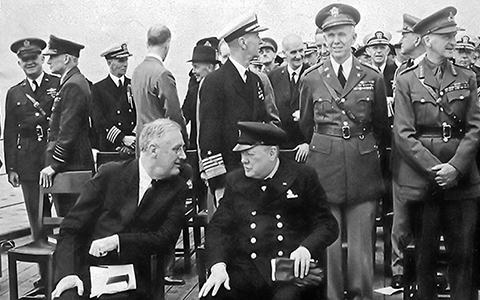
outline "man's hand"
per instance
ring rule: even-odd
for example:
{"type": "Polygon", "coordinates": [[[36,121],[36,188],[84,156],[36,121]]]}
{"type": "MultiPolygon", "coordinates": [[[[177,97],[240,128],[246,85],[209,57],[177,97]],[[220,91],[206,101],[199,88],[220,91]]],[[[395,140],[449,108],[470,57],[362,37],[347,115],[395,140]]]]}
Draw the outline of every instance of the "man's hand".
{"type": "Polygon", "coordinates": [[[135,142],[136,138],[135,136],[127,135],[122,139],[122,143],[126,146],[129,147],[133,147],[133,146],[135,142]]]}
{"type": "Polygon", "coordinates": [[[57,285],[55,289],[52,293],[52,299],[60,297],[63,292],[69,289],[75,288],[76,286],[77,290],[77,294],[82,297],[84,290],[84,286],[82,280],[76,275],[68,275],[60,280],[57,285]]]}
{"type": "Polygon", "coordinates": [[[229,276],[226,270],[226,265],[223,263],[217,263],[211,267],[211,273],[208,279],[201,289],[199,293],[199,298],[207,296],[210,291],[213,287],[212,296],[216,295],[222,284],[224,285],[225,289],[229,290],[231,289],[229,284],[230,282],[229,276]]]}
{"type": "Polygon", "coordinates": [[[53,184],[53,176],[55,175],[56,171],[50,166],[46,167],[40,171],[40,179],[39,184],[44,188],[48,188],[52,186],[53,184]]]}
{"type": "Polygon", "coordinates": [[[294,151],[296,151],[295,160],[298,162],[302,162],[306,161],[307,158],[309,153],[309,146],[307,143],[303,143],[298,145],[294,148],[294,151]]]}
{"type": "Polygon", "coordinates": [[[294,276],[302,279],[308,274],[310,267],[311,254],[310,253],[308,249],[302,246],[300,246],[294,251],[290,254],[290,259],[294,259],[294,276]]]}
{"type": "Polygon", "coordinates": [[[96,257],[101,257],[105,256],[111,251],[118,249],[119,241],[118,235],[114,235],[103,238],[92,241],[92,243],[90,247],[89,254],[96,257]]]}
{"type": "Polygon", "coordinates": [[[443,188],[448,187],[450,187],[456,184],[456,181],[460,173],[459,172],[456,168],[451,165],[447,163],[443,164],[441,164],[434,166],[431,170],[436,173],[436,175],[435,180],[439,186],[443,188]]]}
{"type": "Polygon", "coordinates": [[[309,286],[319,286],[323,281],[325,276],[322,269],[318,267],[316,268],[311,268],[309,271],[308,275],[302,279],[298,278],[294,279],[293,283],[300,287],[309,286]]]}
{"type": "Polygon", "coordinates": [[[18,173],[13,171],[9,171],[11,172],[8,172],[8,180],[10,184],[14,187],[18,187],[20,186],[19,177],[18,173]]]}
{"type": "Polygon", "coordinates": [[[294,122],[298,122],[300,118],[300,112],[301,111],[297,110],[296,111],[292,113],[292,117],[294,122]]]}

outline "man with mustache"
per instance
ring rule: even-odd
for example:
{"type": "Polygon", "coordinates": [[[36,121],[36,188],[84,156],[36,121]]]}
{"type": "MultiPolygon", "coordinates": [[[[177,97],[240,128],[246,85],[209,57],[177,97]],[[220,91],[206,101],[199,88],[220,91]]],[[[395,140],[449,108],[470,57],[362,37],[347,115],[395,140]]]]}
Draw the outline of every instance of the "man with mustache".
{"type": "Polygon", "coordinates": [[[100,56],[105,58],[110,71],[106,78],[96,83],[92,87],[92,103],[94,108],[92,111],[93,124],[96,130],[99,134],[98,146],[100,151],[119,151],[129,153],[135,153],[135,135],[133,132],[136,122],[136,114],[131,87],[131,80],[125,76],[128,66],[128,58],[133,55],[129,53],[126,42],[115,45],[102,53],[100,56]]]}
{"type": "Polygon", "coordinates": [[[450,62],[454,55],[456,33],[460,30],[455,22],[456,8],[446,7],[421,20],[413,27],[413,31],[421,36],[426,50],[426,56],[417,64],[401,73],[396,80],[394,129],[395,149],[398,156],[398,166],[394,174],[400,187],[400,193],[402,197],[412,209],[416,252],[416,274],[418,289],[416,298],[428,300],[437,298],[436,268],[441,234],[443,235],[448,256],[448,275],[451,288],[450,298],[456,300],[474,298],[472,275],[474,237],[477,219],[477,205],[480,194],[480,178],[477,166],[474,162],[479,143],[480,127],[480,109],[477,96],[475,74],[470,70],[455,65],[450,62]]]}
{"type": "Polygon", "coordinates": [[[59,78],[43,72],[44,56],[40,53],[46,46],[46,42],[37,38],[24,38],[13,43],[10,48],[18,57],[18,64],[25,73],[26,78],[8,90],[6,98],[5,111],[4,146],[6,171],[8,175],[8,180],[13,187],[21,186],[33,237],[37,239],[39,232],[38,224],[39,182],[40,171],[44,166],[44,153],[47,142],[48,121],[50,117],[53,103],[59,83],[59,78]]]}

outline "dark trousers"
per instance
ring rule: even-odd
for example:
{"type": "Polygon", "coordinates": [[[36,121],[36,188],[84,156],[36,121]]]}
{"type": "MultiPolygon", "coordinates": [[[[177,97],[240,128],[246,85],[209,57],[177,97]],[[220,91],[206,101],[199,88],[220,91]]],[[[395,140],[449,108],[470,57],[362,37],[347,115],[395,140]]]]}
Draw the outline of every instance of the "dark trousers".
{"type": "Polygon", "coordinates": [[[436,264],[438,259],[440,239],[440,235],[444,236],[446,249],[448,256],[448,277],[451,287],[451,299],[455,300],[472,299],[473,284],[472,279],[473,251],[477,212],[477,200],[446,201],[440,197],[412,204],[412,209],[414,216],[414,232],[416,248],[416,259],[417,281],[419,287],[417,297],[423,300],[437,299],[436,276],[436,264]]]}
{"type": "Polygon", "coordinates": [[[292,283],[288,283],[274,282],[273,285],[268,285],[263,278],[256,267],[252,263],[242,262],[240,266],[227,266],[227,271],[230,278],[230,284],[231,290],[226,290],[223,285],[219,290],[214,298],[211,295],[212,289],[207,297],[201,298],[211,300],[259,300],[303,300],[324,299],[319,296],[320,292],[320,287],[307,287],[301,288],[292,283]]]}

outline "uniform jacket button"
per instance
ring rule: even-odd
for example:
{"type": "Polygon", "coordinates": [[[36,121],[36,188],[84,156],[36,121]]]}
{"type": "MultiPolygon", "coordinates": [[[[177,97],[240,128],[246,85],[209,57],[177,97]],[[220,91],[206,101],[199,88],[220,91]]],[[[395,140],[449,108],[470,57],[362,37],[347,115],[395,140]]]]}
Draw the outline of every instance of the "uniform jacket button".
{"type": "Polygon", "coordinates": [[[277,224],[277,228],[281,229],[282,227],[283,229],[283,223],[282,222],[278,222],[277,224]]]}
{"type": "Polygon", "coordinates": [[[281,251],[278,251],[277,255],[278,253],[278,257],[279,255],[280,257],[284,255],[283,251],[279,250],[281,251]]]}
{"type": "Polygon", "coordinates": [[[252,254],[251,252],[251,257],[252,259],[256,259],[257,255],[254,251],[252,254]]]}
{"type": "Polygon", "coordinates": [[[276,216],[276,219],[280,219],[281,217],[280,213],[279,215],[278,213],[276,216]]]}
{"type": "Polygon", "coordinates": [[[252,237],[250,241],[252,243],[250,244],[255,244],[257,240],[255,237],[252,237]]]}
{"type": "Polygon", "coordinates": [[[284,239],[283,235],[278,235],[277,238],[278,241],[282,242],[284,239]]]}
{"type": "Polygon", "coordinates": [[[251,229],[255,229],[256,227],[256,223],[251,223],[250,226],[251,229]]]}
{"type": "Polygon", "coordinates": [[[256,211],[252,211],[251,214],[252,216],[256,216],[257,212],[256,211]]]}

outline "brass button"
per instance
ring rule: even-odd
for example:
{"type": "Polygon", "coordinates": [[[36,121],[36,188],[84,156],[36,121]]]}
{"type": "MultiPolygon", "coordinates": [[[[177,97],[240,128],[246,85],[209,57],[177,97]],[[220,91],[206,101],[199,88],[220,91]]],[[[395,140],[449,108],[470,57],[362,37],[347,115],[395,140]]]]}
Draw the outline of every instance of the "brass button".
{"type": "Polygon", "coordinates": [[[282,222],[278,222],[277,225],[277,226],[279,229],[283,228],[283,223],[282,222]]]}
{"type": "Polygon", "coordinates": [[[252,211],[251,214],[252,216],[256,216],[257,212],[256,211],[252,211]]]}
{"type": "Polygon", "coordinates": [[[283,235],[278,235],[277,238],[278,241],[282,242],[284,239],[283,235]]]}
{"type": "Polygon", "coordinates": [[[276,219],[280,219],[281,217],[280,213],[279,215],[278,213],[276,216],[276,219]]]}
{"type": "Polygon", "coordinates": [[[251,257],[252,259],[256,259],[257,255],[254,251],[252,254],[251,252],[251,257]]]}
{"type": "Polygon", "coordinates": [[[257,240],[255,237],[252,237],[250,241],[252,243],[250,244],[255,244],[257,240]]]}
{"type": "Polygon", "coordinates": [[[421,99],[420,101],[421,103],[425,103],[425,99],[421,99]]]}
{"type": "Polygon", "coordinates": [[[251,223],[250,226],[251,229],[255,229],[256,227],[256,223],[251,223]]]}
{"type": "Polygon", "coordinates": [[[120,110],[117,110],[117,114],[120,114],[121,113],[120,110]]]}
{"type": "Polygon", "coordinates": [[[284,255],[283,251],[279,250],[281,251],[278,251],[277,255],[278,253],[278,256],[283,256],[284,255]]]}

